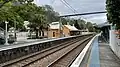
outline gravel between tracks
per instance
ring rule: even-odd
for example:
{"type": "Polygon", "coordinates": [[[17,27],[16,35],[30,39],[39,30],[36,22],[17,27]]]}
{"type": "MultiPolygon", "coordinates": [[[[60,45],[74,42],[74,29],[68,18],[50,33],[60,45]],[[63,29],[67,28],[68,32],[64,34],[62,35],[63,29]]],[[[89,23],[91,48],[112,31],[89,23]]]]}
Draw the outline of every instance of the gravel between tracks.
{"type": "MultiPolygon", "coordinates": [[[[83,40],[82,41],[79,41],[73,44],[72,44],[69,46],[56,52],[55,53],[51,54],[49,56],[47,56],[29,65],[27,67],[46,67],[57,59],[61,56],[70,51],[71,49],[73,49],[78,46],[80,43],[82,43],[83,40]]],[[[68,61],[69,59],[74,59],[70,57],[70,56],[72,56],[73,57],[72,55],[69,56],[68,61]]],[[[79,51],[78,51],[77,52],[75,51],[75,53],[77,53],[75,54],[74,57],[76,54],[78,54],[79,51]]],[[[53,66],[53,67],[59,67],[59,66],[53,66]]],[[[66,61],[64,62],[66,64],[66,61]]],[[[63,66],[60,66],[60,67],[63,67],[63,66]]],[[[81,48],[79,47],[79,48],[81,48]]],[[[79,50],[77,49],[77,50],[79,50]]],[[[81,49],[82,50],[82,49],[81,49]]],[[[67,60],[67,59],[66,59],[67,60]]],[[[69,61],[70,62],[70,61],[69,61]]]]}

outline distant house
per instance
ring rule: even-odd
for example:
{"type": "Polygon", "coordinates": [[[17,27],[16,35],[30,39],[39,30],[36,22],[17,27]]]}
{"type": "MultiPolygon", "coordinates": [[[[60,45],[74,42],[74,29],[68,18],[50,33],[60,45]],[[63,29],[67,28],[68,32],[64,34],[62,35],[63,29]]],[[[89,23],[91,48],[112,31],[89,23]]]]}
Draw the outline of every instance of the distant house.
{"type": "Polygon", "coordinates": [[[64,36],[67,36],[78,35],[80,34],[80,31],[73,25],[74,26],[68,25],[64,25],[63,28],[63,32],[64,36]]]}
{"type": "Polygon", "coordinates": [[[50,28],[49,26],[48,37],[53,38],[57,38],[61,36],[61,35],[65,37],[67,36],[78,35],[80,34],[80,32],[75,26],[67,25],[60,25],[60,23],[58,22],[51,22],[53,23],[49,24],[50,28]],[[61,31],[60,29],[61,27],[61,31]]]}
{"type": "Polygon", "coordinates": [[[58,22],[53,22],[50,24],[49,25],[48,37],[52,38],[56,38],[60,37],[60,23],[58,22]]]}

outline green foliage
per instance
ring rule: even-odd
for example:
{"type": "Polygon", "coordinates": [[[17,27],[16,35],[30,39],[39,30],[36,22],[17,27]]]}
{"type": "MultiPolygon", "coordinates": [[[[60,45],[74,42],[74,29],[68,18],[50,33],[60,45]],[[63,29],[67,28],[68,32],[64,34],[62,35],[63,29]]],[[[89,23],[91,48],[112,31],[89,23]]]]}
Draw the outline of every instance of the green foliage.
{"type": "Polygon", "coordinates": [[[38,30],[41,31],[43,31],[43,29],[47,29],[48,28],[48,24],[52,22],[59,21],[59,13],[55,12],[52,7],[48,5],[42,6],[38,6],[35,4],[30,2],[33,2],[33,0],[8,0],[4,1],[6,0],[1,0],[0,3],[1,5],[2,3],[0,10],[0,27],[4,28],[5,27],[5,23],[3,22],[7,21],[9,22],[8,27],[14,27],[15,23],[18,30],[19,29],[25,29],[24,25],[23,27],[24,23],[22,22],[27,21],[31,22],[30,23],[28,26],[34,31],[36,31],[36,37],[38,34],[38,30]]]}
{"type": "Polygon", "coordinates": [[[87,22],[81,19],[78,19],[78,23],[80,27],[81,31],[82,29],[86,29],[86,24],[85,23],[87,22]]]}
{"type": "Polygon", "coordinates": [[[47,20],[48,23],[59,21],[59,13],[54,11],[54,9],[50,6],[49,5],[45,5],[44,8],[46,9],[46,13],[45,13],[47,20]]]}
{"type": "Polygon", "coordinates": [[[95,29],[92,23],[91,22],[87,22],[86,26],[89,31],[90,32],[94,32],[95,30],[95,29]]]}
{"type": "Polygon", "coordinates": [[[33,0],[1,0],[0,3],[1,4],[3,5],[0,5],[0,27],[4,28],[5,27],[5,23],[3,22],[7,21],[9,22],[8,27],[11,28],[9,27],[14,27],[16,23],[16,25],[17,29],[21,29],[25,30],[24,23],[24,21],[28,21],[31,23],[28,26],[34,31],[36,31],[36,37],[38,37],[38,31],[42,31],[43,33],[43,29],[47,29],[48,28],[48,24],[52,22],[59,21],[59,13],[55,12],[52,7],[48,5],[42,6],[37,6],[37,5],[33,3],[32,4],[33,0]]]}
{"type": "Polygon", "coordinates": [[[4,28],[5,26],[4,27],[4,22],[7,21],[9,22],[8,27],[13,27],[16,22],[16,27],[19,28],[21,28],[23,25],[24,20],[23,20],[21,16],[20,18],[20,16],[15,10],[17,9],[13,6],[13,2],[9,2],[5,4],[4,5],[4,6],[0,8],[0,25],[1,23],[0,27],[4,28]]]}
{"type": "Polygon", "coordinates": [[[74,25],[77,29],[81,29],[79,24],[78,23],[76,19],[74,25]]]}
{"type": "Polygon", "coordinates": [[[75,24],[74,25],[75,27],[80,30],[84,30],[87,29],[91,32],[92,32],[96,31],[94,27],[95,26],[97,25],[95,24],[90,23],[92,22],[86,22],[85,20],[81,19],[68,18],[61,18],[62,20],[62,24],[65,25],[69,23],[71,25],[75,24]]]}
{"type": "Polygon", "coordinates": [[[67,25],[68,21],[69,23],[68,19],[64,18],[61,18],[61,21],[63,25],[67,25]]]}
{"type": "Polygon", "coordinates": [[[21,4],[30,3],[34,1],[35,0],[18,0],[21,4]]]}
{"type": "Polygon", "coordinates": [[[112,23],[113,25],[116,24],[118,30],[119,28],[120,30],[120,0],[107,0],[106,3],[107,16],[108,22],[112,23]]]}

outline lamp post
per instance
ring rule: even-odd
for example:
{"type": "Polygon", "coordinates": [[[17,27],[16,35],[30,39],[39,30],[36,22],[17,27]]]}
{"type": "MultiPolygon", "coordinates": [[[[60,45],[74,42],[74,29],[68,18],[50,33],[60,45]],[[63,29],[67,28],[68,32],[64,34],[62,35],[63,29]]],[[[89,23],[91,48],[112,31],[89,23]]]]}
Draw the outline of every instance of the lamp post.
{"type": "Polygon", "coordinates": [[[5,23],[5,28],[6,26],[5,35],[5,45],[9,45],[8,42],[8,37],[7,26],[8,22],[6,20],[5,23]]]}

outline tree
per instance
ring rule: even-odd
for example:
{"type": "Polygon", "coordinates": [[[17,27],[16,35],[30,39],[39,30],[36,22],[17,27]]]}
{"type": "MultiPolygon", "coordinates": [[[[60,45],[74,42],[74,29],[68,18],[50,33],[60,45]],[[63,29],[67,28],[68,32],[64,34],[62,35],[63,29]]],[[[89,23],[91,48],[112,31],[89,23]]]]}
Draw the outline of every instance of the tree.
{"type": "Polygon", "coordinates": [[[45,14],[47,19],[47,23],[48,21],[49,23],[59,21],[59,13],[54,11],[54,9],[49,5],[45,5],[44,7],[46,10],[46,14],[45,14]]]}
{"type": "Polygon", "coordinates": [[[82,29],[86,29],[86,24],[85,23],[87,22],[81,19],[78,19],[78,23],[80,27],[81,31],[82,29]]]}
{"type": "MultiPolygon", "coordinates": [[[[42,30],[47,28],[49,23],[57,21],[59,21],[59,13],[55,12],[51,6],[47,5],[43,7],[44,6],[38,6],[35,4],[31,2],[34,0],[7,0],[7,2],[3,0],[1,1],[0,2],[0,3],[4,3],[0,9],[0,27],[4,27],[4,21],[8,21],[9,22],[8,26],[9,24],[9,27],[13,27],[15,22],[17,26],[16,25],[17,29],[21,29],[25,27],[23,27],[24,22],[23,24],[24,21],[29,21],[30,23],[28,26],[34,30],[35,32],[36,30],[36,37],[38,37],[38,31],[41,32],[42,32],[44,31],[42,30]]],[[[44,33],[43,34],[44,36],[44,33]]]]}
{"type": "Polygon", "coordinates": [[[92,23],[91,22],[87,22],[86,26],[89,31],[90,32],[94,32],[95,30],[95,28],[94,28],[92,23]]]}
{"type": "MultiPolygon", "coordinates": [[[[31,23],[28,26],[31,28],[36,32],[36,36],[38,38],[38,31],[40,34],[41,35],[41,32],[42,32],[42,36],[44,36],[44,32],[43,29],[46,29],[48,26],[49,23],[47,21],[45,13],[47,12],[46,12],[44,7],[41,7],[34,4],[29,4],[29,8],[28,8],[28,5],[25,6],[24,8],[27,7],[27,11],[26,11],[27,13],[25,13],[25,17],[26,15],[29,15],[29,18],[26,18],[26,20],[28,20],[31,23]],[[31,9],[29,10],[29,9],[31,9]],[[27,14],[27,13],[29,13],[27,14]]],[[[24,12],[23,12],[24,15],[24,12]]]]}
{"type": "Polygon", "coordinates": [[[14,21],[16,23],[18,28],[22,27],[23,25],[23,20],[19,15],[18,13],[13,10],[15,9],[11,7],[13,7],[12,2],[10,2],[6,3],[3,7],[0,8],[0,24],[2,25],[0,25],[3,29],[5,27],[4,24],[5,21],[8,21],[9,22],[9,26],[7,27],[13,27],[14,25],[14,21]]]}
{"type": "Polygon", "coordinates": [[[10,27],[14,27],[15,22],[16,24],[17,30],[19,27],[19,29],[23,28],[23,24],[25,23],[23,23],[26,19],[26,17],[28,14],[27,13],[22,13],[27,11],[25,10],[20,9],[24,6],[22,5],[32,2],[34,0],[1,0],[0,3],[1,4],[3,5],[0,5],[1,6],[0,11],[0,27],[5,28],[4,24],[5,26],[5,23],[3,22],[8,21],[9,22],[8,27],[9,28],[10,27]],[[14,3],[20,3],[22,4],[18,4],[21,6],[16,6],[19,5],[14,3]],[[27,14],[26,16],[25,14],[26,14],[27,14]],[[23,3],[24,1],[24,4],[23,3]]]}
{"type": "Polygon", "coordinates": [[[1,0],[0,3],[0,8],[4,6],[4,5],[10,1],[13,1],[11,0],[1,0]]]}
{"type": "Polygon", "coordinates": [[[35,0],[17,0],[22,4],[24,4],[33,2],[35,0]]]}
{"type": "Polygon", "coordinates": [[[68,23],[71,25],[75,24],[73,25],[78,29],[83,30],[81,29],[86,29],[86,24],[85,23],[87,22],[81,19],[68,18],[61,18],[63,26],[64,25],[68,23]]]}
{"type": "Polygon", "coordinates": [[[61,16],[61,21],[63,25],[67,25],[68,24],[72,25],[76,22],[74,20],[76,19],[71,18],[73,19],[66,17],[68,18],[62,18],[61,16]]]}
{"type": "Polygon", "coordinates": [[[74,25],[77,29],[81,29],[79,24],[78,23],[76,19],[74,25]]]}
{"type": "Polygon", "coordinates": [[[116,24],[117,29],[120,29],[120,0],[107,0],[106,3],[107,16],[108,22],[114,24],[112,25],[116,24]]]}

